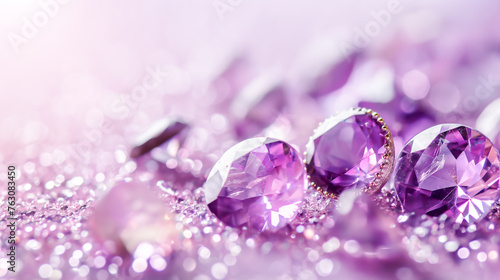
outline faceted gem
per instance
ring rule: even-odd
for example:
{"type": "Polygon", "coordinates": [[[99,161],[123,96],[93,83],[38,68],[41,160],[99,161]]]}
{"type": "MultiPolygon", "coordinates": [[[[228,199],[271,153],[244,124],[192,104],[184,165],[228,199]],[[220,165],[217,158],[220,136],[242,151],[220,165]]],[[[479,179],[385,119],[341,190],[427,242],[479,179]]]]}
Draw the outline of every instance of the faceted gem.
{"type": "Polygon", "coordinates": [[[407,212],[414,212],[418,215],[425,214],[432,216],[438,216],[445,214],[457,223],[464,224],[471,224],[485,217],[500,195],[499,184],[499,154],[488,138],[476,130],[463,125],[451,124],[445,124],[432,127],[418,134],[407,143],[400,154],[397,162],[395,180],[395,187],[403,208],[407,212]]]}
{"type": "MultiPolygon", "coordinates": [[[[156,122],[148,129],[143,133],[140,136],[137,140],[137,144],[135,146],[131,151],[130,157],[137,158],[163,145],[168,141],[179,135],[184,136],[186,135],[181,135],[181,133],[188,130],[189,126],[185,123],[165,118],[156,122]]],[[[156,158],[154,152],[153,154],[153,158],[156,158]]]]}
{"type": "Polygon", "coordinates": [[[248,139],[234,146],[224,153],[220,160],[214,166],[204,186],[206,199],[209,209],[223,222],[232,227],[247,227],[254,232],[275,231],[287,225],[297,214],[302,203],[307,186],[304,165],[296,150],[287,143],[274,139],[261,137],[248,139]]]}
{"type": "Polygon", "coordinates": [[[326,120],[316,129],[307,146],[306,164],[307,172],[310,177],[311,184],[323,193],[332,197],[337,197],[343,191],[347,189],[363,189],[370,192],[375,192],[386,183],[390,175],[394,161],[394,147],[389,130],[377,113],[363,108],[359,108],[342,112],[326,120]]]}

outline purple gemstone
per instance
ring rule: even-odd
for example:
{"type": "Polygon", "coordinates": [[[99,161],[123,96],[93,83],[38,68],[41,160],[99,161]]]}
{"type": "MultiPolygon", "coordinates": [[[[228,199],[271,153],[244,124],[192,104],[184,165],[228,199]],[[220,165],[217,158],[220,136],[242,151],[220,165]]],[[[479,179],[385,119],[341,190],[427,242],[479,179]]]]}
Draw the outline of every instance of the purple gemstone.
{"type": "Polygon", "coordinates": [[[391,135],[385,127],[382,120],[378,121],[378,114],[366,109],[361,108],[345,111],[326,120],[316,129],[307,146],[306,166],[312,185],[318,187],[331,196],[336,197],[344,190],[356,188],[374,192],[387,182],[394,162],[394,147],[391,135]]]}
{"type": "Polygon", "coordinates": [[[395,187],[405,212],[414,212],[418,215],[425,214],[432,216],[438,216],[444,213],[458,224],[471,224],[485,217],[500,195],[499,184],[499,155],[489,139],[478,131],[462,125],[452,124],[445,124],[432,127],[415,136],[405,146],[399,156],[396,168],[395,187]]]}
{"type": "Polygon", "coordinates": [[[304,165],[296,150],[285,142],[274,139],[262,137],[258,138],[252,138],[239,143],[228,150],[214,166],[204,186],[206,199],[209,209],[222,221],[226,224],[233,227],[248,227],[251,231],[261,232],[265,230],[275,231],[287,225],[297,214],[302,203],[307,186],[304,165]]]}
{"type": "Polygon", "coordinates": [[[130,156],[133,158],[137,158],[147,153],[160,146],[177,135],[186,130],[187,130],[188,126],[187,124],[181,122],[168,119],[163,119],[156,122],[147,130],[140,136],[135,147],[131,151],[130,156]]]}

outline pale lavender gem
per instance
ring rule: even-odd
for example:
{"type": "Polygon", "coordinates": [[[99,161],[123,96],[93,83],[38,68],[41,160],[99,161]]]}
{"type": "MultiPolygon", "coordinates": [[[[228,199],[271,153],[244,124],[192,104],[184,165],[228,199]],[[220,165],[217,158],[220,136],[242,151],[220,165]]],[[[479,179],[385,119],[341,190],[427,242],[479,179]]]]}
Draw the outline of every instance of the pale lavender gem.
{"type": "Polygon", "coordinates": [[[444,213],[457,223],[464,224],[471,224],[485,217],[500,196],[499,183],[499,154],[488,138],[476,130],[463,125],[451,124],[445,124],[432,127],[422,132],[409,141],[400,153],[395,172],[395,187],[405,212],[414,212],[418,215],[425,214],[432,216],[439,216],[444,213]]]}
{"type": "Polygon", "coordinates": [[[302,203],[307,185],[304,166],[296,150],[285,142],[274,139],[261,137],[246,140],[234,146],[227,151],[216,164],[212,170],[204,186],[205,188],[206,201],[210,210],[223,222],[232,227],[247,227],[254,232],[271,231],[276,231],[285,226],[296,216],[302,203]]]}
{"type": "Polygon", "coordinates": [[[233,103],[231,109],[233,111],[233,115],[240,119],[235,123],[235,131],[239,139],[245,139],[256,135],[273,123],[285,108],[287,102],[285,89],[280,84],[276,85],[273,83],[266,86],[266,81],[262,82],[263,78],[255,80],[256,81],[240,93],[233,103]],[[258,88],[263,86],[263,89],[258,88]],[[255,86],[256,84],[260,86],[255,86]]]}
{"type": "Polygon", "coordinates": [[[111,189],[96,205],[92,215],[89,220],[92,231],[96,238],[102,242],[111,241],[114,246],[107,249],[117,254],[133,253],[141,243],[149,243],[156,247],[160,247],[169,255],[174,249],[174,245],[178,241],[179,233],[175,225],[171,211],[152,190],[148,188],[149,180],[143,181],[138,177],[130,181],[119,181],[111,189]]]}
{"type": "Polygon", "coordinates": [[[353,69],[359,53],[353,53],[344,59],[330,66],[322,75],[318,76],[311,88],[309,94],[311,97],[316,98],[332,93],[344,86],[347,82],[353,71],[353,69]]]}
{"type": "Polygon", "coordinates": [[[381,186],[387,181],[393,161],[382,158],[387,151],[384,145],[390,142],[385,137],[386,133],[382,128],[382,124],[376,121],[371,115],[359,110],[350,110],[337,115],[327,120],[319,126],[307,145],[307,156],[306,161],[307,171],[313,183],[329,193],[337,196],[346,189],[361,189],[369,187],[371,183],[375,182],[377,173],[383,174],[376,185],[381,186]],[[382,172],[381,165],[384,161],[389,166],[382,172]]]}

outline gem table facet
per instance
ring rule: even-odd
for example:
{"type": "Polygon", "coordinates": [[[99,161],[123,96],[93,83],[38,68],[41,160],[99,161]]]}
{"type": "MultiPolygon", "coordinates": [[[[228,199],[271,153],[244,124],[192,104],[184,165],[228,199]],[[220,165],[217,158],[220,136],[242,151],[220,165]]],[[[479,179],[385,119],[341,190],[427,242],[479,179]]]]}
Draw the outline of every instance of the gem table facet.
{"type": "Polygon", "coordinates": [[[359,108],[342,112],[327,119],[316,129],[307,146],[306,165],[311,184],[323,193],[332,197],[337,197],[343,191],[347,189],[363,189],[373,193],[387,182],[394,162],[394,147],[391,135],[387,126],[377,113],[363,108],[359,108]]]}
{"type": "Polygon", "coordinates": [[[206,199],[209,209],[223,222],[232,227],[247,227],[254,232],[271,231],[276,231],[285,226],[296,216],[303,201],[307,186],[304,165],[296,150],[287,143],[274,139],[262,137],[258,138],[252,138],[239,143],[228,150],[214,166],[204,186],[206,199]]]}
{"type": "Polygon", "coordinates": [[[458,224],[471,224],[485,217],[500,196],[499,181],[499,154],[488,138],[476,130],[466,126],[454,124],[444,124],[432,127],[415,136],[405,146],[399,156],[395,172],[395,187],[404,211],[409,212],[414,212],[418,215],[425,214],[432,216],[439,216],[444,213],[458,224]]]}

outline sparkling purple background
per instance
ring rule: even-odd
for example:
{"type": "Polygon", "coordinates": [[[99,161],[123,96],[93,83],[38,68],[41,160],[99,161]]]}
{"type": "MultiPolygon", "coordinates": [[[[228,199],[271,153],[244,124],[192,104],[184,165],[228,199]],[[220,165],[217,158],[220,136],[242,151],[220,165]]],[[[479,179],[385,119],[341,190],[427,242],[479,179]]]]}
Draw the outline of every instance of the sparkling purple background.
{"type": "Polygon", "coordinates": [[[0,181],[5,186],[7,165],[15,164],[18,171],[18,275],[7,274],[5,261],[6,237],[5,187],[0,189],[0,277],[18,279],[107,279],[133,277],[140,279],[319,279],[329,277],[356,279],[451,279],[456,278],[493,279],[499,276],[499,217],[495,209],[485,223],[461,230],[440,225],[438,218],[398,216],[393,195],[376,197],[376,203],[365,197],[344,196],[337,202],[328,202],[310,190],[301,213],[289,227],[272,235],[253,236],[224,226],[207,211],[200,187],[216,159],[237,141],[257,135],[276,137],[295,145],[301,152],[317,123],[337,111],[356,106],[368,107],[382,114],[395,136],[397,153],[405,141],[423,129],[444,121],[474,126],[499,144],[500,105],[499,2],[491,0],[479,4],[466,1],[314,1],[161,1],[6,1],[0,2],[0,170],[6,170],[0,181]],[[187,135],[177,137],[150,154],[133,161],[129,155],[140,135],[155,122],[166,117],[190,124],[187,135]],[[133,224],[122,223],[132,205],[105,195],[117,181],[133,179],[134,188],[122,188],[133,192],[119,197],[135,197],[139,206],[149,198],[141,192],[155,193],[159,200],[150,204],[158,223],[146,223],[139,217],[146,211],[136,211],[144,233],[135,235],[133,224]],[[161,221],[172,226],[165,232],[172,244],[141,237],[157,230],[161,221]],[[95,228],[116,222],[117,229],[110,237],[95,228]],[[119,211],[98,210],[113,207],[119,211]]]}

